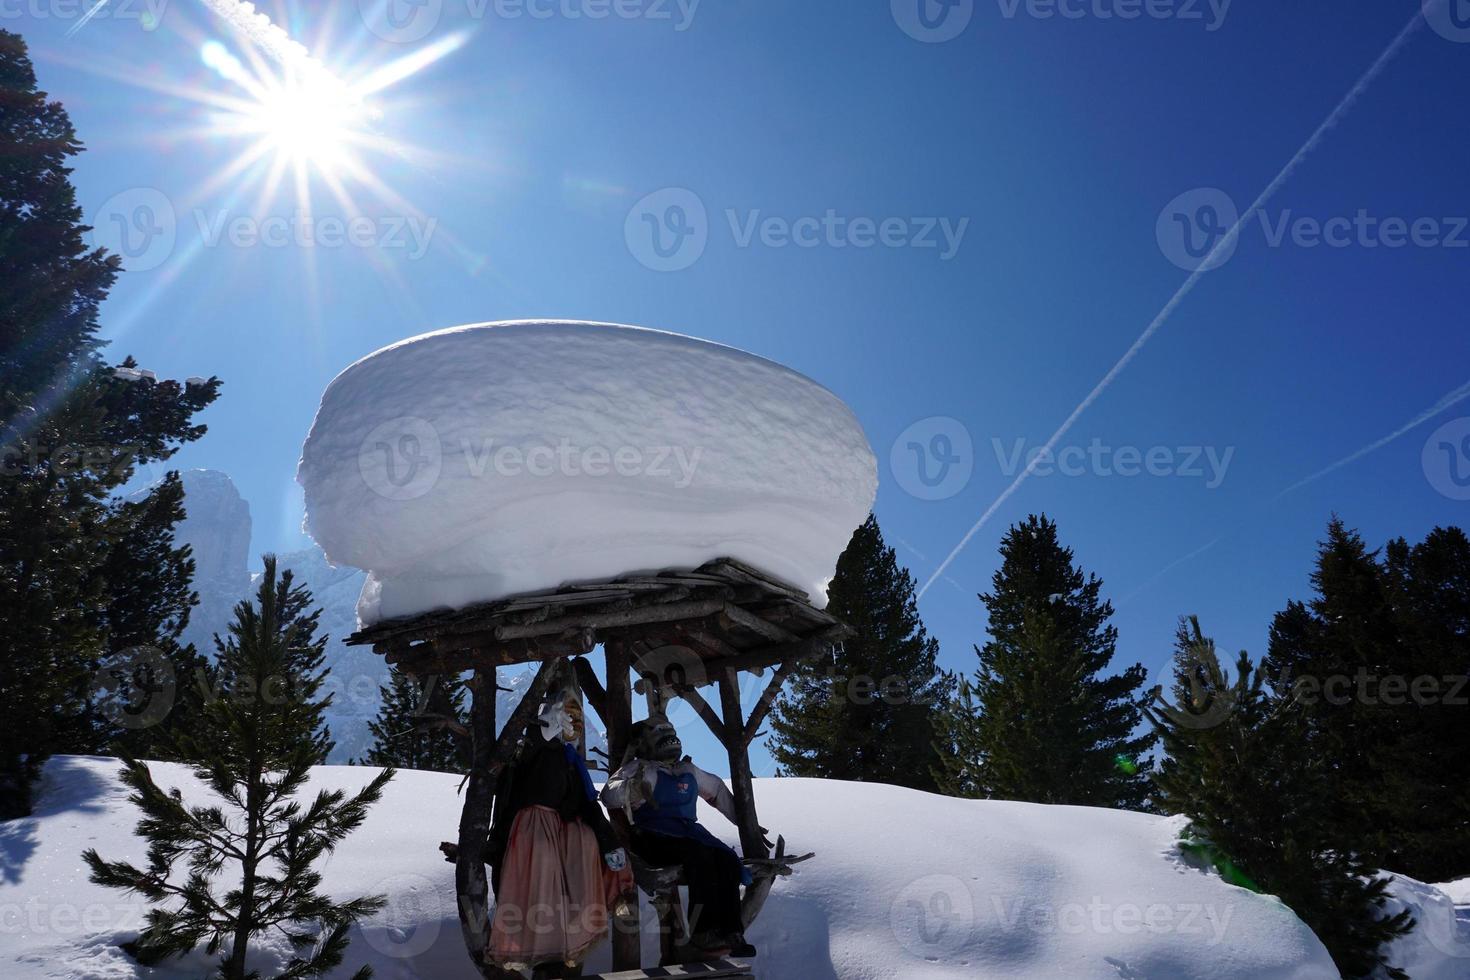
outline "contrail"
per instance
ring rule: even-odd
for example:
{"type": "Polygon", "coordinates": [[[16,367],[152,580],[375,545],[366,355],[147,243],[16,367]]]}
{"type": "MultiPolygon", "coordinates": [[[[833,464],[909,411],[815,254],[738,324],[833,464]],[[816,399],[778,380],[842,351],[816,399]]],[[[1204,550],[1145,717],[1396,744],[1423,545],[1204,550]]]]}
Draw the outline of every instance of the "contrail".
{"type": "MultiPolygon", "coordinates": [[[[1458,404],[1470,398],[1470,380],[1446,394],[1434,404],[1391,433],[1366,445],[1316,472],[1288,486],[1273,496],[1267,503],[1272,503],[1374,452],[1458,404]]],[[[1120,607],[1144,591],[1169,572],[1209,550],[1241,527],[1247,521],[1241,521],[1200,547],[1175,560],[1147,579],[1119,602],[1120,607]]]]}
{"type": "Polygon", "coordinates": [[[1289,486],[1272,498],[1273,502],[1373,452],[1470,397],[1470,380],[1448,393],[1435,404],[1393,432],[1367,445],[1311,475],[1289,486]]]}
{"type": "Polygon", "coordinates": [[[88,23],[110,0],[96,0],[96,3],[91,7],[87,11],[82,17],[78,19],[66,33],[66,37],[71,38],[88,23]]]}
{"type": "Polygon", "coordinates": [[[1152,337],[1169,319],[1225,249],[1235,246],[1242,228],[1277,192],[1312,151],[1316,149],[1326,135],[1345,115],[1424,22],[1422,7],[1310,137],[1207,255],[1124,354],[1072,412],[1045,444],[1042,452],[1031,454],[1031,460],[1026,467],[986,510],[952,550],[918,592],[920,598],[946,570],[974,536],[1029,477],[1042,460],[1049,457],[1057,445],[1078,419],[1122,373],[1152,337]]]}
{"type": "Polygon", "coordinates": [[[350,104],[362,101],[348,85],[314,57],[304,45],[297,41],[246,0],[202,0],[203,4],[282,66],[304,79],[324,86],[350,104]]]}

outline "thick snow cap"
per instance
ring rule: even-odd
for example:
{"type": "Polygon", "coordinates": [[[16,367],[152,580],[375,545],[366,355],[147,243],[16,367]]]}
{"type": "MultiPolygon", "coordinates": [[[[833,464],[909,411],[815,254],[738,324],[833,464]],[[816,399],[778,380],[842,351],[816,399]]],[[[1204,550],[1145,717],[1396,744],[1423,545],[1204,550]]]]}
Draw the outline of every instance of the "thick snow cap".
{"type": "Polygon", "coordinates": [[[820,606],[837,558],[872,506],[877,484],[875,456],[851,410],[826,388],[776,363],[729,347],[676,334],[612,324],[559,321],[517,321],[464,326],[416,337],[380,350],[350,366],[328,386],[303,450],[297,476],[306,493],[306,526],[333,564],[357,566],[369,572],[358,609],[362,624],[625,573],[694,566],[716,557],[732,556],[807,591],[820,606]]]}

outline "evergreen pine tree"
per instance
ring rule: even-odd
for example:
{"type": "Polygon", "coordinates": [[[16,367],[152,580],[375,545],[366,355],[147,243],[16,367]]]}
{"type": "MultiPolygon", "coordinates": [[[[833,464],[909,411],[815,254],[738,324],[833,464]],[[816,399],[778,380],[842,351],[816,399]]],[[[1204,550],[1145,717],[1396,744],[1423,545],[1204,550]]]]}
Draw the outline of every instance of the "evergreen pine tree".
{"type": "Polygon", "coordinates": [[[1245,653],[1239,655],[1234,682],[1221,666],[1213,642],[1201,634],[1197,620],[1181,630],[1175,661],[1175,704],[1168,704],[1157,691],[1148,713],[1161,736],[1166,757],[1154,777],[1162,810],[1189,818],[1181,848],[1191,856],[1214,864],[1229,882],[1277,896],[1318,935],[1344,977],[1363,977],[1378,972],[1402,980],[1406,976],[1386,963],[1380,947],[1413,927],[1408,910],[1389,917],[1384,909],[1387,878],[1335,836],[1333,778],[1329,768],[1319,758],[1303,758],[1301,748],[1310,728],[1307,714],[1295,700],[1273,696],[1245,653]]]}
{"type": "Polygon", "coordinates": [[[1421,879],[1456,880],[1470,875],[1470,540],[1461,528],[1434,528],[1422,543],[1411,546],[1401,538],[1386,546],[1386,569],[1403,628],[1403,642],[1411,649],[1410,696],[1399,712],[1404,721],[1400,768],[1385,774],[1386,818],[1395,829],[1392,852],[1381,865],[1421,879]],[[1421,682],[1430,696],[1415,700],[1412,688],[1421,682]]]}
{"type": "Polygon", "coordinates": [[[0,697],[8,716],[0,731],[0,819],[29,813],[31,784],[51,752],[94,750],[98,729],[90,706],[90,681],[112,646],[105,612],[112,603],[109,551],[130,537],[129,513],[113,499],[138,465],[168,458],[182,444],[204,434],[190,419],[217,396],[218,381],[187,386],[116,372],[102,360],[96,313],[119,269],[117,258],[87,247],[67,161],[82,149],[63,107],[40,92],[23,40],[0,29],[0,211],[0,432],[0,697]]]}
{"type": "Polygon", "coordinates": [[[1001,543],[1002,564],[993,577],[993,591],[980,597],[989,612],[990,641],[976,651],[980,664],[970,685],[973,702],[951,704],[941,727],[950,739],[940,773],[941,790],[952,794],[1035,802],[1139,809],[1146,806],[1150,783],[1138,762],[1156,741],[1154,734],[1134,734],[1143,719],[1137,695],[1147,676],[1142,665],[1133,665],[1119,675],[1103,676],[1115,653],[1116,629],[1107,623],[1113,607],[1100,598],[1102,583],[1096,576],[1087,576],[1073,563],[1073,552],[1059,543],[1055,522],[1033,515],[1008,531],[1001,543]]]}
{"type": "Polygon", "coordinates": [[[894,550],[886,545],[875,517],[870,515],[841,555],[828,592],[828,610],[856,631],[830,659],[800,663],[771,714],[770,751],[784,774],[893,784],[922,789],[934,788],[931,770],[937,764],[932,708],[948,699],[954,681],[937,667],[938,641],[928,636],[917,611],[912,575],[897,563],[894,550]]]}
{"type": "Polygon", "coordinates": [[[937,708],[934,719],[936,755],[936,762],[932,772],[937,790],[947,795],[966,798],[984,798],[987,788],[983,780],[987,761],[978,724],[979,708],[974,699],[974,688],[969,677],[960,676],[954,696],[937,708]]]}
{"type": "Polygon", "coordinates": [[[320,697],[325,639],[314,636],[320,610],[308,611],[311,594],[293,583],[289,571],[278,576],[274,556],[268,556],[254,603],[242,600],[210,674],[210,694],[202,703],[200,724],[176,735],[176,752],[219,797],[217,805],[186,807],[178,790],[164,791],[155,783],[147,765],[127,757],[123,778],[144,816],[137,830],[149,843],[147,867],[103,860],[94,849],[83,854],[94,882],[139,893],[152,903],[144,932],[129,950],[148,965],[204,944],[211,955],[223,950],[219,975],[226,980],[245,980],[251,939],[268,931],[283,931],[297,953],[280,976],[286,978],[319,976],[343,962],[350,924],[382,907],[381,896],[335,902],[320,893],[321,875],[313,866],[361,822],[394,772],[388,768],[350,799],[342,790],[320,791],[310,802],[299,799],[313,766],[323,764],[332,744],[323,719],[331,697],[320,697]],[[219,897],[214,883],[228,865],[231,871],[229,890],[219,897]],[[174,873],[180,861],[186,866],[182,877],[174,873]]]}
{"type": "Polygon", "coordinates": [[[415,770],[466,773],[472,760],[470,740],[454,730],[455,726],[463,726],[465,718],[465,687],[457,676],[432,676],[421,680],[394,669],[389,684],[380,687],[381,705],[375,720],[368,724],[375,742],[362,759],[354,760],[355,764],[415,770]],[[426,712],[443,712],[444,716],[433,718],[433,727],[423,730],[426,712]]]}
{"type": "Polygon", "coordinates": [[[1331,775],[1338,839],[1362,853],[1378,867],[1440,881],[1470,872],[1470,809],[1466,805],[1470,728],[1464,684],[1453,680],[1470,672],[1470,600],[1466,593],[1470,546],[1459,529],[1437,530],[1413,549],[1402,539],[1389,544],[1384,560],[1335,517],[1320,547],[1312,579],[1315,596],[1307,603],[1293,601],[1274,618],[1264,668],[1281,691],[1294,693],[1307,713],[1307,747],[1331,775]]]}
{"type": "Polygon", "coordinates": [[[171,732],[198,725],[199,689],[195,679],[202,676],[208,661],[190,645],[179,642],[199,595],[190,588],[195,565],[188,546],[174,547],[174,529],[184,516],[184,487],[177,473],[171,472],[141,499],[118,504],[115,519],[119,529],[114,546],[108,552],[104,574],[111,593],[103,614],[108,648],[92,690],[97,697],[92,705],[94,752],[125,753],[136,757],[168,758],[172,750],[171,732]],[[154,696],[166,702],[155,706],[154,696]]]}

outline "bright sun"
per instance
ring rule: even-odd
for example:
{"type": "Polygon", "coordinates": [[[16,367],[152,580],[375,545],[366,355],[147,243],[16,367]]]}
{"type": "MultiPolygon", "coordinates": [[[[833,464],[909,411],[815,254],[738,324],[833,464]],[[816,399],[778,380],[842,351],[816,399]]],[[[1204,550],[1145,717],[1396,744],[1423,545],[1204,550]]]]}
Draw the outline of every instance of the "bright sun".
{"type": "Polygon", "coordinates": [[[308,163],[327,171],[338,169],[345,160],[349,146],[365,121],[365,114],[360,105],[324,85],[305,84],[282,87],[266,94],[251,112],[251,122],[276,153],[295,163],[308,163]]]}
{"type": "Polygon", "coordinates": [[[225,116],[224,129],[255,139],[260,150],[269,152],[280,162],[312,169],[329,175],[352,167],[352,146],[368,137],[371,114],[361,97],[339,78],[316,63],[303,59],[294,72],[270,72],[258,59],[252,71],[217,41],[208,41],[201,51],[203,61],[224,77],[239,84],[247,97],[235,101],[225,116]]]}

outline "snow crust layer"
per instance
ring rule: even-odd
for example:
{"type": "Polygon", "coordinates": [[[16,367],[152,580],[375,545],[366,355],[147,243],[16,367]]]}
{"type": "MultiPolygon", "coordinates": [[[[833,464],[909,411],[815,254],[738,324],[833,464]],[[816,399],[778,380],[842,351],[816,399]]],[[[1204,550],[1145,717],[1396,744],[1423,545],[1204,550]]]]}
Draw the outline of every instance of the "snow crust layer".
{"type": "MultiPolygon", "coordinates": [[[[950,799],[888,786],[805,779],[756,779],[762,822],[796,851],[817,854],[777,884],[750,937],[760,951],[754,971],[761,980],[941,980],[977,977],[1088,980],[1330,980],[1338,976],[1317,937],[1281,902],[1234,886],[1177,858],[1178,819],[1099,809],[950,799]]],[[[93,845],[108,859],[146,860],[144,842],[132,834],[138,817],[117,777],[117,760],[61,757],[49,761],[35,818],[0,825],[0,975],[12,980],[47,978],[193,978],[210,972],[202,953],[148,971],[134,965],[116,945],[135,935],[147,907],[135,897],[91,884],[78,854],[93,845]]],[[[457,922],[452,868],[435,846],[453,835],[461,807],[455,775],[401,771],[364,822],[323,865],[325,892],[342,899],[374,893],[388,896],[386,910],[354,929],[341,978],[368,963],[381,980],[474,980],[457,922]]],[[[1416,943],[1414,978],[1466,977],[1456,946],[1416,943]]],[[[309,789],[358,789],[378,772],[365,766],[314,769],[309,789]]],[[[151,767],[160,786],[181,786],[187,805],[208,803],[208,792],[181,766],[158,763],[151,767]]],[[[1399,896],[1433,912],[1438,926],[1470,930],[1470,923],[1450,924],[1444,893],[1416,883],[1399,896]]],[[[290,957],[286,942],[265,939],[250,964],[270,976],[290,957]]],[[[736,841],[734,829],[701,803],[700,820],[727,841],[736,841]]],[[[610,967],[606,944],[589,961],[590,973],[610,967]]],[[[645,929],[645,962],[657,962],[656,934],[645,929]]]]}
{"type": "Polygon", "coordinates": [[[877,484],[875,457],[852,411],[830,391],[795,371],[733,348],[675,334],[621,325],[560,321],[518,321],[473,325],[427,334],[385,348],[350,366],[328,386],[304,448],[296,477],[305,490],[307,528],[332,562],[369,572],[358,608],[363,624],[621,573],[694,566],[719,556],[735,557],[807,591],[820,606],[837,558],[872,506],[877,484]]]}
{"type": "Polygon", "coordinates": [[[1470,890],[1465,887],[1470,880],[1439,885],[1427,884],[1403,875],[1393,874],[1388,890],[1389,900],[1385,908],[1386,914],[1395,914],[1404,909],[1410,910],[1417,924],[1415,929],[1389,946],[1386,953],[1390,964],[1402,970],[1413,980],[1466,980],[1470,975],[1470,890]]]}

